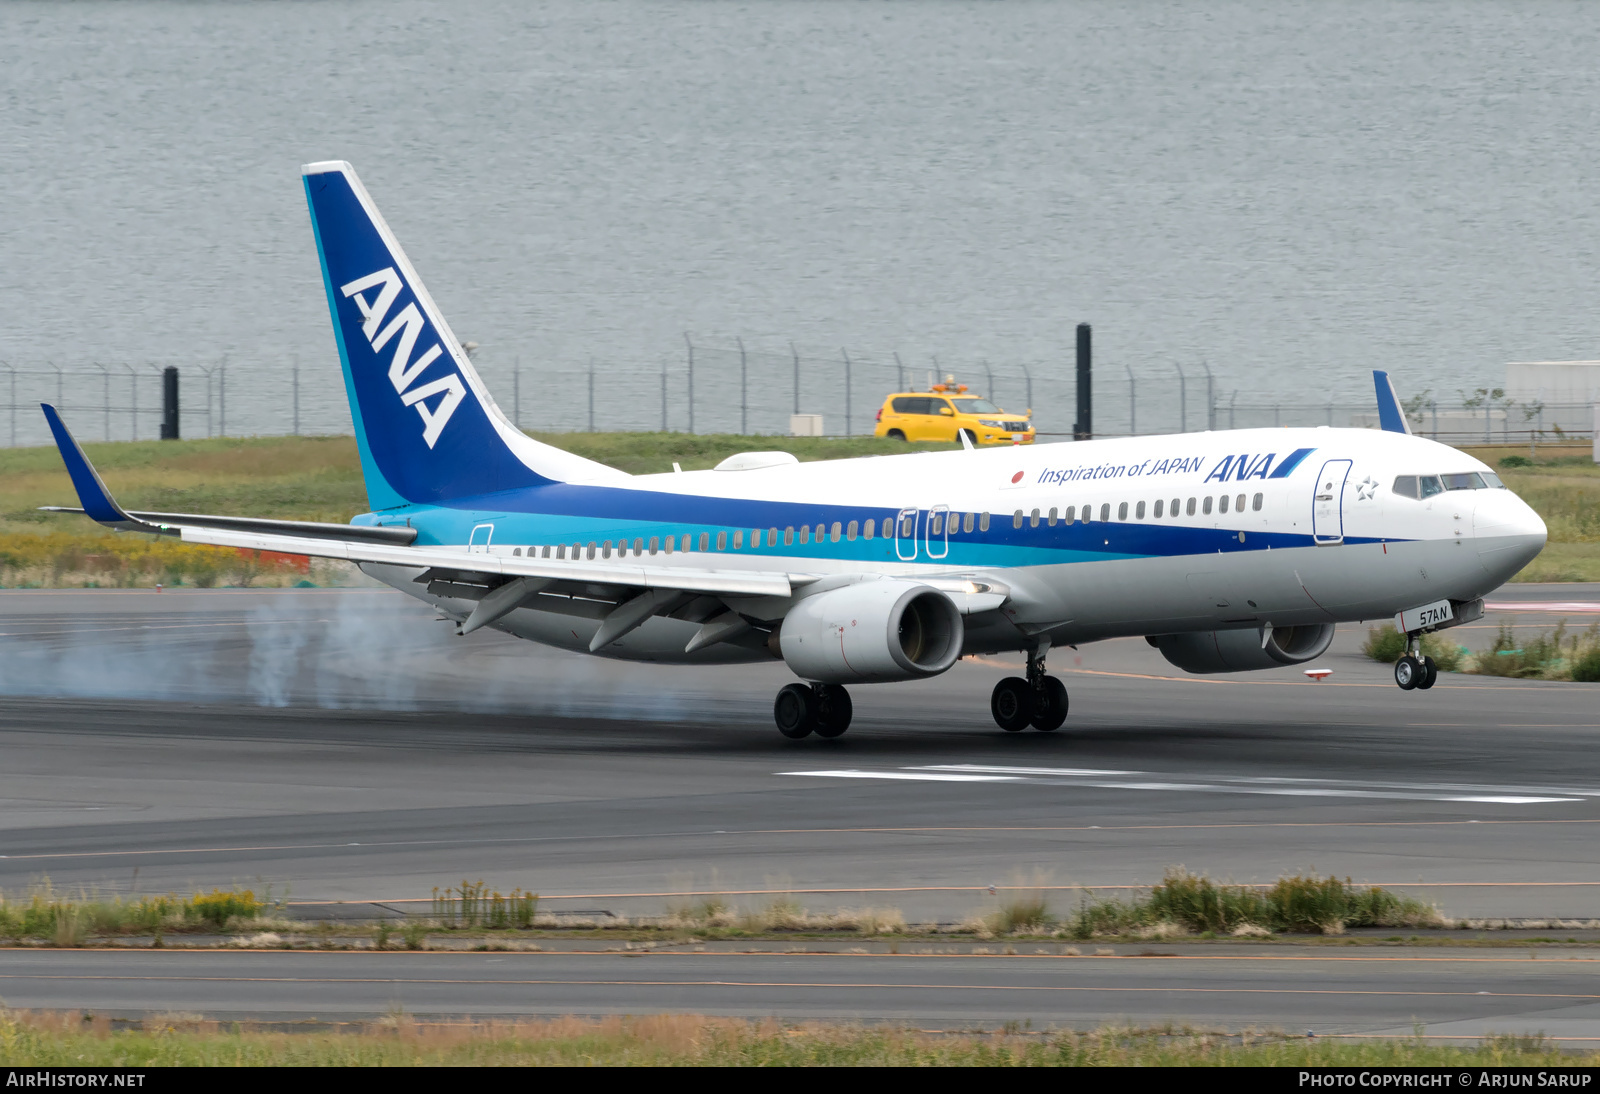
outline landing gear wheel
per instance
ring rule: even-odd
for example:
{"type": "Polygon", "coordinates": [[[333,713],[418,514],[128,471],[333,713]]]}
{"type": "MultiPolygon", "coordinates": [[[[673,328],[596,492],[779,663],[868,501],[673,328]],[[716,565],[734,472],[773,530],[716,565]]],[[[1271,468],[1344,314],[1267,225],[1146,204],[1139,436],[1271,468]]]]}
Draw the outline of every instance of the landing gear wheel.
{"type": "Polygon", "coordinates": [[[818,736],[825,738],[835,738],[843,734],[849,726],[853,715],[853,703],[845,687],[838,685],[821,685],[814,692],[818,699],[815,731],[818,736]]]}
{"type": "Polygon", "coordinates": [[[1425,670],[1421,662],[1409,653],[1399,659],[1395,665],[1394,672],[1395,681],[1402,690],[1411,690],[1417,687],[1425,675],[1425,670]]]}
{"type": "Polygon", "coordinates": [[[996,686],[991,696],[991,712],[997,724],[1006,732],[1017,732],[1027,728],[1034,714],[1036,703],[1034,690],[1026,680],[1015,677],[1003,678],[996,686]]]}
{"type": "Polygon", "coordinates": [[[1422,690],[1430,689],[1436,682],[1438,675],[1437,665],[1431,657],[1422,657],[1421,662],[1423,674],[1416,684],[1417,689],[1422,690]]]}
{"type": "Polygon", "coordinates": [[[796,683],[787,685],[781,689],[775,700],[774,715],[778,730],[784,736],[791,739],[800,739],[810,734],[816,728],[818,702],[812,689],[807,685],[796,683]]]}
{"type": "Polygon", "coordinates": [[[1047,732],[1056,730],[1063,724],[1067,716],[1069,707],[1068,693],[1063,683],[1056,677],[1042,677],[1039,688],[1035,692],[1035,709],[1031,718],[1031,722],[1035,729],[1047,732]]]}

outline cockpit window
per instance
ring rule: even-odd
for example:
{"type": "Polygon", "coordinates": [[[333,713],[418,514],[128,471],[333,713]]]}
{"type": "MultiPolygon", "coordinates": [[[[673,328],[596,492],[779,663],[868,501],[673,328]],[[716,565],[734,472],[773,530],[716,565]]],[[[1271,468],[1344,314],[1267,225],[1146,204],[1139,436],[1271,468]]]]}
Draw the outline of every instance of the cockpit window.
{"type": "Polygon", "coordinates": [[[1441,484],[1438,476],[1419,476],[1419,486],[1421,498],[1425,499],[1442,493],[1444,488],[1441,484]]]}
{"type": "Polygon", "coordinates": [[[1488,487],[1498,489],[1506,489],[1505,485],[1496,474],[1489,472],[1483,472],[1482,477],[1488,487]]]}
{"type": "Polygon", "coordinates": [[[1481,475],[1475,472],[1447,474],[1441,476],[1446,490],[1472,490],[1485,488],[1485,484],[1481,475]]]}
{"type": "Polygon", "coordinates": [[[1393,485],[1393,492],[1404,497],[1415,499],[1419,498],[1418,487],[1418,477],[1414,475],[1403,475],[1396,478],[1393,485]]]}

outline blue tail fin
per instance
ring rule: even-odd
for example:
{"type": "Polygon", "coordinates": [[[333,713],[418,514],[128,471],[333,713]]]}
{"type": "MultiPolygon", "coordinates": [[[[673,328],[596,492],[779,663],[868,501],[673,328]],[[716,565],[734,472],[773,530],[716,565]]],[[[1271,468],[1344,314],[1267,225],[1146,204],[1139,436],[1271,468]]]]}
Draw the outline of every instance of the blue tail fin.
{"type": "Polygon", "coordinates": [[[497,407],[350,164],[336,161],[306,165],[302,172],[370,502],[375,511],[408,503],[438,503],[554,482],[622,477],[622,473],[535,441],[520,432],[497,407]]]}
{"type": "Polygon", "coordinates": [[[1391,379],[1386,371],[1374,370],[1373,374],[1379,413],[1380,429],[1408,434],[1412,432],[1406,419],[1391,379]]]}

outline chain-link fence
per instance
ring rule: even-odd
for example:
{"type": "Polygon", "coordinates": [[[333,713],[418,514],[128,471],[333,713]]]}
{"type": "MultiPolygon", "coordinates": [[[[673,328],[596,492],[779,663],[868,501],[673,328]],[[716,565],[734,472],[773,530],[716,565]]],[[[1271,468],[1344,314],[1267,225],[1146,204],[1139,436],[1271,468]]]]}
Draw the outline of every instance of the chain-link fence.
{"type": "MultiPolygon", "coordinates": [[[[834,351],[690,335],[651,366],[596,360],[555,368],[513,354],[479,350],[473,362],[506,414],[527,431],[665,431],[788,435],[794,414],[819,415],[827,435],[871,435],[879,407],[890,392],[922,390],[950,376],[1012,412],[1031,408],[1042,440],[1071,437],[1077,392],[1070,360],[1057,365],[943,359],[841,348],[834,351]]],[[[351,419],[337,362],[234,357],[210,361],[77,366],[0,364],[0,438],[11,447],[51,443],[38,403],[54,402],[83,441],[157,438],[162,416],[161,369],[174,363],[180,371],[180,432],[182,437],[350,433],[351,419]]],[[[1375,402],[1314,402],[1274,398],[1238,388],[1204,363],[1138,367],[1100,365],[1095,376],[1093,435],[1103,437],[1257,427],[1378,425],[1375,402]]],[[[1425,392],[1406,401],[1413,430],[1451,444],[1524,443],[1593,437],[1595,411],[1591,405],[1511,399],[1499,390],[1482,389],[1447,399],[1425,392]]]]}

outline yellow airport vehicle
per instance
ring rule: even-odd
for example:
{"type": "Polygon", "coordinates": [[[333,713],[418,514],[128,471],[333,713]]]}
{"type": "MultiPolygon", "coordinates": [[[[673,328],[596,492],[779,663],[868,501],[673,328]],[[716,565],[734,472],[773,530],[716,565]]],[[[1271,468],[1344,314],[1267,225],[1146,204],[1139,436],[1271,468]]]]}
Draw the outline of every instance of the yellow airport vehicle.
{"type": "Polygon", "coordinates": [[[974,446],[1022,444],[1034,444],[1035,434],[1030,410],[1023,415],[1007,412],[980,396],[969,393],[966,384],[957,384],[951,376],[945,383],[933,385],[930,391],[889,394],[878,413],[875,435],[909,441],[958,441],[963,431],[974,446]]]}

